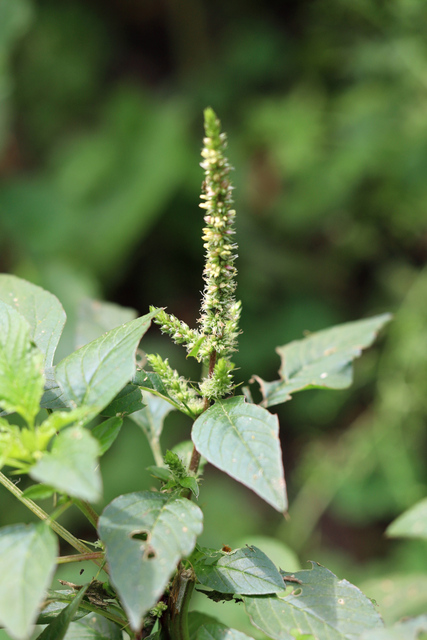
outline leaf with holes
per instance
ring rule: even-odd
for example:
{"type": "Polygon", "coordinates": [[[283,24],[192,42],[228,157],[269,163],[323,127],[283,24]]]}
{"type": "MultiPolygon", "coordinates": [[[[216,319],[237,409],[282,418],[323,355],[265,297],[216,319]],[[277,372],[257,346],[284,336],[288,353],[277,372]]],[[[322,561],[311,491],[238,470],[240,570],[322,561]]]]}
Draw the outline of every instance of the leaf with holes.
{"type": "Polygon", "coordinates": [[[276,593],[285,590],[284,582],[279,572],[269,558],[259,549],[255,547],[249,546],[229,552],[218,552],[213,556],[209,554],[198,558],[193,565],[197,578],[201,584],[222,593],[233,593],[249,595],[256,595],[276,593]]]}
{"type": "Polygon", "coordinates": [[[281,513],[287,509],[286,491],[280,443],[278,435],[279,429],[277,416],[271,414],[265,409],[256,405],[246,403],[243,397],[234,397],[222,401],[218,401],[198,418],[193,425],[192,438],[197,450],[212,464],[251,489],[281,513]]]}
{"type": "MultiPolygon", "coordinates": [[[[253,624],[274,640],[295,640],[295,632],[301,634],[312,634],[316,637],[331,640],[357,640],[366,629],[382,628],[384,624],[371,601],[356,587],[345,580],[340,580],[329,570],[316,563],[312,563],[312,569],[292,574],[288,583],[293,592],[280,596],[243,596],[246,610],[253,624]]],[[[286,582],[286,573],[281,572],[286,582]]]]}
{"type": "Polygon", "coordinates": [[[389,525],[386,531],[386,535],[390,537],[417,538],[427,539],[427,498],[422,500],[406,511],[402,514],[389,525]]]}
{"type": "Polygon", "coordinates": [[[31,342],[29,323],[14,308],[0,301],[0,407],[8,413],[18,412],[29,425],[33,426],[36,415],[39,411],[40,401],[43,392],[44,380],[42,373],[43,361],[42,353],[31,342]]]}
{"type": "Polygon", "coordinates": [[[71,496],[92,502],[96,502],[100,499],[102,491],[102,484],[98,461],[99,449],[98,441],[93,437],[87,429],[77,427],[73,427],[63,431],[55,438],[51,452],[47,452],[30,470],[30,476],[37,481],[52,486],[57,490],[71,496]]]}
{"type": "Polygon", "coordinates": [[[272,382],[267,382],[256,376],[253,378],[259,382],[263,396],[263,406],[270,406],[285,402],[291,399],[291,394],[298,391],[314,388],[343,389],[352,384],[352,361],[361,355],[362,350],[370,346],[375,339],[378,332],[391,318],[390,314],[383,314],[372,318],[343,324],[312,334],[301,340],[297,340],[276,349],[281,358],[281,366],[279,372],[282,379],[272,382]]]}
{"type": "Polygon", "coordinates": [[[63,391],[69,408],[85,405],[93,407],[92,416],[98,414],[103,408],[107,406],[132,377],[135,370],[135,353],[142,337],[148,329],[156,312],[153,312],[110,331],[71,354],[59,363],[56,368],[56,379],[63,391]]]}
{"type": "Polygon", "coordinates": [[[98,527],[100,538],[106,546],[107,561],[110,569],[110,576],[129,618],[132,628],[136,630],[140,628],[143,616],[155,604],[165,588],[180,558],[188,556],[195,546],[196,538],[202,531],[202,512],[197,506],[188,500],[180,498],[175,499],[168,495],[146,491],[119,496],[107,506],[100,517],[98,527]]]}
{"type": "Polygon", "coordinates": [[[55,296],[40,287],[12,275],[0,274],[0,300],[13,307],[26,320],[30,327],[30,338],[44,355],[45,366],[52,366],[54,354],[65,324],[66,316],[61,304],[55,296]]]}
{"type": "Polygon", "coordinates": [[[38,610],[44,598],[54,572],[58,550],[57,538],[45,523],[25,525],[21,524],[0,528],[0,623],[14,638],[23,639],[30,635],[31,628],[37,617],[38,610]]]}

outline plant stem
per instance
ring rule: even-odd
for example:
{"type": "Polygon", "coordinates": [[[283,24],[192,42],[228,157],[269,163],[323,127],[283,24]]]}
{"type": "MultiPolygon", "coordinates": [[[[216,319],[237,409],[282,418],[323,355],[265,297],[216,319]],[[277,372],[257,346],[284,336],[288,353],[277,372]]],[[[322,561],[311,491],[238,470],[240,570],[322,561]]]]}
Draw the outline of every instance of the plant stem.
{"type": "Polygon", "coordinates": [[[93,525],[96,530],[97,528],[99,516],[98,515],[88,502],[77,499],[73,499],[73,502],[78,509],[84,514],[92,525],[93,525]]]}
{"type": "Polygon", "coordinates": [[[189,640],[188,623],[188,609],[195,583],[195,577],[192,569],[186,570],[179,565],[177,573],[173,581],[168,601],[168,608],[166,612],[166,620],[168,632],[170,640],[189,640]]]}
{"type": "Polygon", "coordinates": [[[61,556],[57,558],[57,564],[61,564],[85,561],[99,559],[103,560],[104,556],[103,552],[91,552],[93,553],[76,554],[65,556],[61,556]]]}
{"type": "MultiPolygon", "coordinates": [[[[22,503],[40,519],[47,522],[51,529],[74,548],[81,553],[92,553],[91,549],[88,547],[74,536],[66,529],[54,520],[51,520],[50,516],[34,502],[30,499],[23,497],[23,492],[0,471],[0,483],[7,489],[22,503]]],[[[98,566],[102,563],[97,560],[93,560],[98,566]]]]}
{"type": "MultiPolygon", "coordinates": [[[[197,472],[200,460],[200,455],[195,446],[194,445],[193,449],[188,471],[193,474],[196,474],[197,472]]],[[[213,350],[210,355],[209,363],[208,378],[212,377],[216,362],[217,354],[215,350],[213,350]]],[[[210,404],[209,398],[205,397],[203,401],[203,413],[209,408],[210,404]]],[[[189,496],[191,500],[191,491],[189,496]]]]}

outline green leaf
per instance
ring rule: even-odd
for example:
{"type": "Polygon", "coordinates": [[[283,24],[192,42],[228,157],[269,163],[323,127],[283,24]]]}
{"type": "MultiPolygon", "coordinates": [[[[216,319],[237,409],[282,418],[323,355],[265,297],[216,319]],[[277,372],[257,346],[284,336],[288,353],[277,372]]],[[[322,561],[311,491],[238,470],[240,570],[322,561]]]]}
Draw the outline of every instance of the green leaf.
{"type": "Polygon", "coordinates": [[[0,407],[9,413],[16,412],[20,414],[29,425],[33,425],[35,417],[39,411],[40,401],[43,392],[44,380],[42,373],[43,357],[41,353],[32,343],[30,337],[30,328],[27,321],[12,307],[0,301],[0,407]]]}
{"type": "Polygon", "coordinates": [[[123,640],[123,636],[120,627],[103,616],[98,614],[91,613],[77,622],[72,622],[69,627],[64,639],[65,640],[123,640]]]}
{"type": "Polygon", "coordinates": [[[77,314],[77,318],[75,348],[78,349],[99,337],[106,332],[131,321],[136,318],[137,314],[134,309],[125,307],[112,303],[86,298],[80,302],[77,314]]]}
{"type": "Polygon", "coordinates": [[[189,477],[180,478],[178,481],[179,483],[183,488],[190,489],[193,494],[197,500],[199,493],[199,486],[197,481],[195,477],[187,476],[189,477]]]}
{"type": "Polygon", "coordinates": [[[142,393],[143,401],[146,406],[139,411],[133,413],[130,417],[143,431],[150,442],[154,440],[158,441],[162,432],[165,418],[170,412],[174,410],[170,403],[161,398],[146,391],[142,393]]]}
{"type": "Polygon", "coordinates": [[[248,545],[251,547],[256,546],[261,549],[271,560],[276,566],[285,569],[288,573],[300,570],[301,568],[300,563],[294,551],[284,543],[276,538],[259,535],[251,535],[243,537],[236,541],[236,546],[243,546],[248,545]]]}
{"type": "Polygon", "coordinates": [[[99,442],[99,455],[102,456],[112,445],[116,439],[121,429],[124,420],[120,417],[112,417],[103,422],[91,429],[91,434],[99,442]]]}
{"type": "Polygon", "coordinates": [[[418,616],[420,617],[405,620],[396,624],[392,627],[384,629],[377,629],[363,633],[360,640],[421,640],[420,634],[423,632],[427,633],[427,615],[418,616]]]}
{"type": "Polygon", "coordinates": [[[135,353],[141,339],[149,327],[152,318],[157,312],[153,312],[112,330],[74,352],[61,361],[56,368],[56,378],[63,391],[69,407],[74,408],[81,405],[93,406],[93,416],[106,407],[133,376],[135,369],[135,353]]]}
{"type": "Polygon", "coordinates": [[[389,525],[386,531],[386,535],[390,537],[418,538],[427,539],[427,498],[425,498],[403,513],[389,525]]]}
{"type": "Polygon", "coordinates": [[[207,623],[199,627],[196,634],[196,640],[253,640],[251,637],[238,630],[229,628],[225,625],[218,623],[207,623]]]}
{"type": "Polygon", "coordinates": [[[0,530],[0,623],[14,638],[23,639],[28,637],[54,572],[58,550],[57,538],[45,523],[27,525],[19,524],[5,527],[0,530]]]}
{"type": "Polygon", "coordinates": [[[30,327],[30,338],[44,355],[45,366],[52,366],[54,354],[64,326],[66,318],[62,305],[54,295],[37,286],[12,275],[0,274],[0,300],[11,306],[25,318],[30,327]]]}
{"type": "Polygon", "coordinates": [[[287,506],[286,492],[279,435],[278,418],[259,406],[246,403],[243,397],[236,397],[217,402],[199,417],[193,425],[192,438],[197,450],[212,464],[251,489],[276,509],[281,512],[286,510],[287,506]]]}
{"type": "Polygon", "coordinates": [[[357,640],[364,630],[383,627],[383,622],[371,601],[356,587],[345,580],[340,580],[329,570],[316,563],[312,563],[312,570],[296,572],[292,577],[301,582],[291,583],[292,593],[281,596],[243,596],[245,607],[253,625],[275,640],[295,640],[295,634],[312,634],[316,637],[331,640],[357,640]]]}
{"type": "Polygon", "coordinates": [[[188,615],[188,629],[190,640],[196,640],[196,635],[199,628],[203,625],[212,623],[216,624],[220,624],[217,619],[205,613],[197,611],[190,611],[188,615]]]}
{"type": "Polygon", "coordinates": [[[42,484],[37,484],[29,487],[23,492],[22,497],[34,500],[42,500],[47,499],[51,497],[56,493],[56,490],[52,487],[48,485],[42,484]]]}
{"type": "Polygon", "coordinates": [[[246,547],[228,552],[217,552],[214,556],[208,555],[197,560],[193,566],[197,578],[201,584],[222,593],[233,593],[249,595],[258,595],[275,593],[285,590],[284,582],[279,572],[269,558],[260,550],[256,547],[246,547]]]}
{"type": "Polygon", "coordinates": [[[419,615],[427,611],[427,574],[419,572],[406,572],[402,573],[389,574],[376,578],[369,579],[361,584],[361,590],[370,597],[374,598],[387,625],[397,622],[403,617],[419,615]]]}
{"type": "Polygon", "coordinates": [[[47,452],[30,470],[30,476],[35,480],[50,485],[59,491],[71,496],[92,502],[100,500],[102,489],[102,483],[98,465],[99,446],[97,441],[88,430],[78,427],[73,427],[63,431],[55,438],[51,452],[47,452]]]}
{"type": "MultiPolygon", "coordinates": [[[[48,590],[47,596],[45,600],[46,604],[40,612],[36,623],[45,625],[51,623],[68,605],[73,600],[76,593],[74,589],[63,589],[61,590],[48,590]]],[[[79,607],[73,616],[73,622],[87,615],[88,613],[87,609],[79,607]]]]}
{"type": "Polygon", "coordinates": [[[142,397],[142,393],[139,387],[128,383],[118,394],[113,400],[102,412],[102,416],[113,417],[119,415],[126,416],[124,415],[129,415],[144,408],[144,403],[142,397]]]}
{"type": "Polygon", "coordinates": [[[179,559],[189,555],[195,546],[196,538],[202,531],[202,512],[195,504],[185,499],[173,499],[168,495],[146,491],[119,496],[106,507],[99,520],[99,536],[105,544],[111,580],[117,591],[128,616],[133,629],[139,630],[144,615],[157,601],[174,571],[179,559]]]}
{"type": "Polygon", "coordinates": [[[297,340],[276,349],[281,358],[281,366],[279,372],[282,379],[272,382],[267,382],[256,376],[253,377],[259,382],[264,399],[262,404],[269,406],[285,402],[291,399],[291,393],[312,388],[342,389],[351,385],[353,373],[352,368],[352,361],[361,355],[362,350],[370,346],[375,339],[378,332],[391,318],[390,314],[383,314],[369,319],[342,324],[310,335],[301,340],[297,340]]]}
{"type": "Polygon", "coordinates": [[[76,613],[88,587],[88,585],[81,589],[71,602],[61,612],[44,630],[36,640],[64,640],[68,629],[76,613]]]}

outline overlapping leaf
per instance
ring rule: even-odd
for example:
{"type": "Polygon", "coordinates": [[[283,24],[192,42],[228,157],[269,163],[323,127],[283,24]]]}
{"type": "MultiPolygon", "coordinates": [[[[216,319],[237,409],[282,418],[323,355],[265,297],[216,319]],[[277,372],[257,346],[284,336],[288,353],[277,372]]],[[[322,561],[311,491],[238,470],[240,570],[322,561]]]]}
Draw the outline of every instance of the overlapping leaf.
{"type": "Polygon", "coordinates": [[[54,354],[64,326],[66,318],[62,305],[54,295],[35,285],[12,275],[0,274],[0,300],[13,307],[19,314],[25,318],[30,327],[30,337],[44,355],[45,365],[48,367],[52,365],[54,354]]]}
{"type": "MultiPolygon", "coordinates": [[[[244,596],[245,608],[253,624],[275,640],[294,640],[296,630],[300,634],[311,634],[315,637],[330,640],[358,640],[365,630],[380,628],[384,626],[381,618],[371,601],[356,587],[345,580],[339,580],[331,571],[313,562],[312,570],[296,572],[290,577],[293,581],[288,583],[293,589],[292,594],[280,596],[244,596]]],[[[285,580],[287,575],[282,573],[285,580]]]]}
{"type": "Polygon", "coordinates": [[[209,623],[200,626],[197,631],[196,640],[254,640],[242,632],[235,629],[229,628],[225,625],[217,623],[209,623]]]}
{"type": "Polygon", "coordinates": [[[383,314],[372,318],[340,325],[312,334],[301,340],[297,340],[276,349],[281,358],[281,366],[279,372],[282,379],[272,382],[267,382],[258,377],[254,376],[261,386],[264,406],[270,406],[288,401],[292,393],[306,389],[316,388],[342,389],[350,386],[352,379],[352,361],[361,355],[362,350],[371,345],[381,327],[391,319],[390,314],[383,314]]]}
{"type": "Polygon", "coordinates": [[[162,593],[180,558],[189,555],[193,550],[197,536],[202,532],[202,512],[195,504],[185,499],[172,499],[169,495],[146,491],[124,495],[117,498],[106,507],[99,520],[99,536],[105,544],[111,579],[118,593],[129,618],[132,628],[138,629],[144,615],[156,602],[162,593]]]}
{"type": "Polygon", "coordinates": [[[152,318],[157,312],[153,312],[114,329],[110,331],[71,354],[61,361],[56,368],[56,379],[62,389],[69,407],[73,408],[83,404],[93,407],[93,415],[95,415],[110,403],[113,399],[132,377],[135,369],[135,353],[140,340],[149,327],[152,318]]]}
{"type": "Polygon", "coordinates": [[[77,594],[74,598],[44,630],[40,635],[37,640],[64,640],[65,637],[70,624],[79,608],[79,606],[84,597],[87,587],[85,585],[77,594]]]}
{"type": "Polygon", "coordinates": [[[427,615],[422,615],[415,618],[404,620],[389,628],[370,630],[362,634],[360,640],[420,640],[427,635],[427,615]]]}
{"type": "Polygon", "coordinates": [[[427,498],[422,500],[406,511],[390,524],[386,531],[387,536],[392,537],[419,538],[427,539],[427,498]]]}
{"type": "Polygon", "coordinates": [[[97,425],[91,430],[91,434],[97,439],[99,446],[99,455],[101,456],[109,449],[116,439],[121,429],[124,420],[120,417],[112,417],[97,425]]]}
{"type": "Polygon", "coordinates": [[[98,465],[99,446],[98,442],[86,428],[73,427],[61,432],[55,439],[51,451],[46,453],[30,470],[30,476],[37,481],[52,486],[59,491],[78,498],[92,502],[96,502],[100,499],[102,491],[102,483],[98,465]]]}
{"type": "Polygon", "coordinates": [[[12,307],[0,301],[0,407],[9,413],[17,412],[26,420],[28,424],[33,425],[35,417],[39,410],[40,399],[43,393],[44,379],[42,373],[43,357],[39,349],[33,346],[30,337],[30,328],[28,322],[12,307]]]}
{"type": "Polygon", "coordinates": [[[28,638],[31,628],[37,617],[37,612],[44,598],[46,589],[49,585],[55,568],[57,552],[57,539],[46,524],[26,525],[19,524],[6,527],[0,530],[0,625],[4,626],[13,638],[22,639],[28,638]]]}
{"type": "Polygon", "coordinates": [[[218,401],[198,418],[193,425],[192,438],[197,450],[212,464],[251,489],[281,513],[287,508],[286,492],[280,443],[278,435],[279,429],[277,417],[261,407],[246,403],[243,397],[235,397],[221,401],[218,401]]]}
{"type": "Polygon", "coordinates": [[[205,586],[222,593],[235,593],[249,595],[269,594],[283,591],[285,587],[283,579],[271,560],[257,547],[249,546],[228,553],[219,551],[215,554],[203,554],[194,562],[193,567],[199,582],[205,586]]]}
{"type": "Polygon", "coordinates": [[[123,640],[122,632],[119,626],[102,616],[97,614],[90,614],[79,621],[71,623],[63,640],[123,640]]]}

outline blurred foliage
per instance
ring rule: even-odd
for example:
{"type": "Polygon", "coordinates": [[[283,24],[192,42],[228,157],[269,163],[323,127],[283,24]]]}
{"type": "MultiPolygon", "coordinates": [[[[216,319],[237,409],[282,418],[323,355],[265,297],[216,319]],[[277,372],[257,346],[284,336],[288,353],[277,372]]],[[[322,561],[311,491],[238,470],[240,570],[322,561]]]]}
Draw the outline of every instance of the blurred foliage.
{"type": "MultiPolygon", "coordinates": [[[[202,262],[198,194],[203,172],[197,166],[202,128],[202,109],[210,103],[219,114],[230,139],[229,153],[235,172],[238,241],[240,247],[238,296],[243,300],[241,350],[236,359],[244,380],[254,373],[274,380],[280,362],[273,348],[311,330],[389,310],[396,314],[385,343],[358,365],[355,386],[348,392],[309,392],[280,408],[284,456],[291,501],[290,522],[282,522],[241,489],[209,473],[201,494],[206,507],[206,540],[214,546],[259,534],[276,535],[305,558],[324,560],[338,575],[379,581],[369,594],[381,600],[381,576],[425,570],[425,546],[409,541],[387,541],[381,536],[389,521],[426,494],[426,321],[427,277],[423,268],[427,255],[427,43],[425,37],[427,5],[421,0],[307,0],[288,2],[203,2],[196,0],[139,3],[91,0],[0,0],[0,267],[53,290],[65,306],[70,321],[59,355],[71,350],[76,303],[86,295],[106,298],[145,313],[149,304],[165,306],[192,325],[198,314],[202,262]],[[223,533],[214,529],[220,512],[223,533]]],[[[135,428],[129,424],[106,459],[104,476],[127,491],[146,486],[134,443],[135,428]]],[[[180,354],[153,331],[149,351],[161,350],[188,375],[199,377],[189,362],[179,363],[180,354]]],[[[171,447],[189,427],[170,416],[166,436],[171,447]]],[[[4,522],[16,518],[16,509],[2,496],[4,522]]]]}

